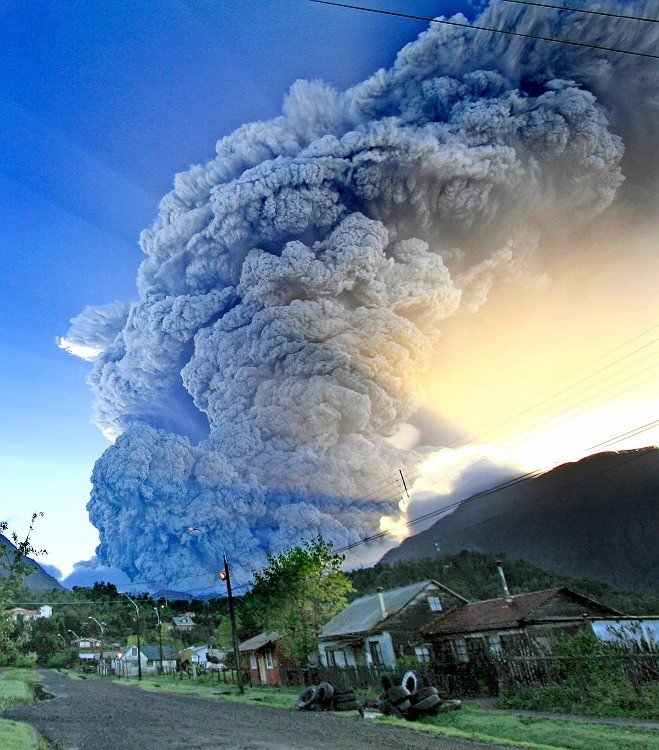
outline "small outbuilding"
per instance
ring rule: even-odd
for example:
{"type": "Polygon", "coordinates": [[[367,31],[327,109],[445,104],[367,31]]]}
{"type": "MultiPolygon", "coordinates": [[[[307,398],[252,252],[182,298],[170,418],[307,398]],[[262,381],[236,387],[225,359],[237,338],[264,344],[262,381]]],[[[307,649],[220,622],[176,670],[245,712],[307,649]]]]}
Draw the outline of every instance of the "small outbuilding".
{"type": "Polygon", "coordinates": [[[281,670],[291,666],[283,648],[282,639],[279,633],[275,631],[270,633],[261,633],[239,644],[239,652],[248,658],[249,662],[250,677],[253,684],[270,685],[277,685],[282,683],[282,675],[281,670]]]}

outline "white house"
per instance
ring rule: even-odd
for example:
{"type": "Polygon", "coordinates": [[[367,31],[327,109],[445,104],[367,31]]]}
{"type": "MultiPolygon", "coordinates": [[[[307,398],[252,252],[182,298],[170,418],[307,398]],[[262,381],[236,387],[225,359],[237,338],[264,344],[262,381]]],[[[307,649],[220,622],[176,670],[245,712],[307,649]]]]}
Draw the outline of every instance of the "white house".
{"type": "MultiPolygon", "coordinates": [[[[139,672],[138,665],[138,646],[132,645],[123,650],[119,655],[112,660],[112,667],[117,675],[127,677],[137,676],[139,672]]],[[[161,666],[159,645],[147,645],[141,647],[140,660],[143,674],[152,674],[157,672],[161,666]]],[[[167,671],[176,670],[176,659],[170,645],[164,644],[162,648],[163,655],[162,664],[163,669],[167,671]]]]}
{"type": "Polygon", "coordinates": [[[179,616],[173,617],[171,627],[176,630],[183,631],[188,631],[193,629],[195,625],[194,618],[194,613],[186,613],[179,616]]]}
{"type": "Polygon", "coordinates": [[[52,617],[53,609],[51,605],[43,605],[38,609],[29,609],[17,607],[9,610],[9,615],[12,620],[17,620],[20,618],[25,621],[34,620],[45,618],[46,619],[52,617]]]}

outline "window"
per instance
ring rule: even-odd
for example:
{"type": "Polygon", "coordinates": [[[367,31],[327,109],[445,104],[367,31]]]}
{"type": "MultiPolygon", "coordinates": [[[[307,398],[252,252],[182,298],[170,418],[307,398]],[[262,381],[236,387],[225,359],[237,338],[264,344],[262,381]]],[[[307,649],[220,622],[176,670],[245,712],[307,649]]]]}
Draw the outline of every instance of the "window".
{"type": "Polygon", "coordinates": [[[268,669],[272,669],[274,668],[274,664],[273,655],[272,651],[266,651],[265,656],[266,668],[268,669]]]}
{"type": "Polygon", "coordinates": [[[492,653],[497,654],[501,653],[501,642],[498,634],[494,633],[495,634],[488,634],[486,637],[487,643],[489,648],[492,653]]]}
{"type": "Polygon", "coordinates": [[[427,645],[415,646],[415,653],[419,663],[430,663],[431,659],[430,647],[427,645]]]}
{"type": "Polygon", "coordinates": [[[458,662],[465,663],[469,662],[469,657],[467,649],[466,642],[464,638],[456,638],[452,640],[452,644],[455,656],[458,662]]]}
{"type": "Polygon", "coordinates": [[[442,606],[440,598],[436,596],[429,596],[428,601],[429,607],[431,611],[442,611],[442,606]]]}
{"type": "Polygon", "coordinates": [[[249,659],[250,665],[250,669],[255,670],[258,668],[256,657],[253,653],[250,653],[249,659]]]}
{"type": "Polygon", "coordinates": [[[383,663],[381,647],[380,643],[377,641],[369,641],[368,643],[370,655],[372,660],[374,664],[381,664],[383,663]]]}
{"type": "Polygon", "coordinates": [[[327,655],[328,665],[342,667],[347,666],[347,661],[345,651],[341,649],[335,649],[333,650],[328,650],[327,655]]]}

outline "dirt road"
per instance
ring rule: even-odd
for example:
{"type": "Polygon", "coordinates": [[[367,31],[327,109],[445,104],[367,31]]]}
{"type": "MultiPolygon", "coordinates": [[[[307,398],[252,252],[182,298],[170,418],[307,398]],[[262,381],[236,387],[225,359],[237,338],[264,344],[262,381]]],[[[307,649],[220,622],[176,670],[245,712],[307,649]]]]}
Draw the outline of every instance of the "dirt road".
{"type": "Polygon", "coordinates": [[[371,748],[382,750],[493,750],[493,745],[457,740],[395,727],[375,725],[371,722],[318,713],[311,714],[184,695],[153,693],[103,680],[72,680],[52,672],[45,672],[44,689],[55,695],[53,699],[6,709],[4,716],[31,724],[58,748],[73,750],[185,750],[232,748],[236,750],[360,750],[371,748]]]}

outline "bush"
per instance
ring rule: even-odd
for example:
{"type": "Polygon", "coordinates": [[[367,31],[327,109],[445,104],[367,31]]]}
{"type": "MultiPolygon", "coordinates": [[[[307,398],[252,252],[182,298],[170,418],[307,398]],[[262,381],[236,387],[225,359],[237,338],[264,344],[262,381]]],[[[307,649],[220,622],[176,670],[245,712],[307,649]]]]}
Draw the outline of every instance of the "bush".
{"type": "Polygon", "coordinates": [[[66,649],[68,650],[58,652],[50,656],[47,661],[46,665],[51,668],[57,669],[68,668],[77,663],[78,655],[76,649],[66,649]]]}
{"type": "Polygon", "coordinates": [[[517,685],[510,694],[499,697],[499,707],[590,714],[604,716],[624,716],[648,719],[659,719],[659,683],[641,676],[652,665],[643,661],[645,657],[653,661],[651,652],[639,653],[639,649],[602,643],[590,632],[584,631],[574,636],[565,636],[557,642],[553,654],[556,658],[551,673],[552,685],[517,685]],[[636,675],[632,683],[629,674],[636,675]]]}

